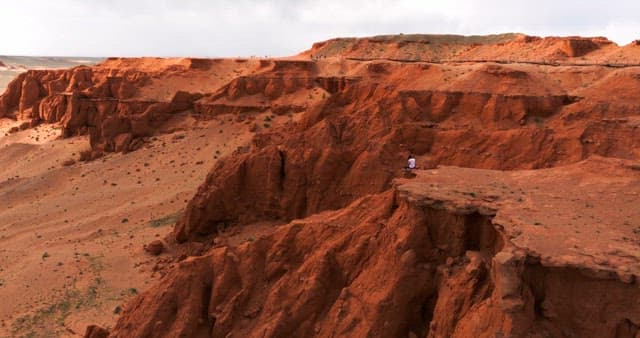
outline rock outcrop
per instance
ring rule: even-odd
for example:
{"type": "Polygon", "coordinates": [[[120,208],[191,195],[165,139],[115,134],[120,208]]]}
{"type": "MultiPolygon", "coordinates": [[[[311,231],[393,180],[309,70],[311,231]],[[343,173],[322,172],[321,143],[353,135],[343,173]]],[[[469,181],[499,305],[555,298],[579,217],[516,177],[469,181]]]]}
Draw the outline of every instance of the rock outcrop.
{"type": "MultiPolygon", "coordinates": [[[[309,107],[295,126],[259,135],[254,139],[252,151],[224,160],[213,170],[190,203],[176,230],[176,238],[180,241],[215,232],[218,225],[237,222],[244,223],[262,219],[295,219],[325,210],[341,208],[361,196],[386,190],[408,152],[417,155],[422,166],[442,164],[505,170],[543,168],[577,162],[593,154],[638,160],[639,137],[634,116],[638,108],[636,91],[628,92],[610,105],[604,92],[589,91],[583,88],[563,88],[557,81],[570,81],[578,75],[572,67],[557,69],[551,77],[544,70],[498,65],[480,65],[448,80],[449,66],[388,64],[384,73],[371,76],[369,68],[362,69],[323,100],[309,107]]],[[[236,101],[256,93],[238,90],[236,101]]],[[[637,80],[630,81],[629,88],[635,88],[637,80]]],[[[600,82],[610,81],[605,77],[600,82]]]]}
{"type": "Polygon", "coordinates": [[[575,165],[548,170],[507,172],[443,167],[436,170],[418,171],[416,178],[397,181],[393,190],[362,198],[338,211],[324,212],[280,226],[272,235],[234,247],[218,247],[208,254],[183,261],[162,282],[132,302],[110,335],[116,337],[145,337],[161,332],[168,336],[213,337],[239,336],[296,337],[320,336],[433,337],[557,336],[584,335],[633,337],[639,332],[640,308],[636,300],[640,295],[636,279],[640,271],[640,261],[634,225],[624,225],[623,219],[634,216],[633,199],[617,193],[638,191],[640,174],[633,172],[629,162],[596,158],[575,165]],[[584,184],[608,202],[585,195],[584,184]],[[594,207],[583,214],[580,206],[592,202],[594,207]],[[590,235],[597,231],[608,232],[598,239],[590,235]],[[590,216],[607,217],[592,223],[590,216]]]}
{"type": "Polygon", "coordinates": [[[21,119],[31,119],[48,123],[61,123],[64,137],[81,134],[89,134],[92,148],[97,151],[130,151],[136,139],[152,135],[159,127],[173,113],[190,109],[193,103],[200,95],[177,91],[172,99],[166,101],[150,100],[143,98],[136,98],[136,89],[149,80],[150,75],[142,72],[126,71],[120,74],[102,69],[93,69],[89,67],[78,67],[71,70],[31,71],[22,74],[10,83],[5,93],[0,99],[0,115],[21,119]]]}

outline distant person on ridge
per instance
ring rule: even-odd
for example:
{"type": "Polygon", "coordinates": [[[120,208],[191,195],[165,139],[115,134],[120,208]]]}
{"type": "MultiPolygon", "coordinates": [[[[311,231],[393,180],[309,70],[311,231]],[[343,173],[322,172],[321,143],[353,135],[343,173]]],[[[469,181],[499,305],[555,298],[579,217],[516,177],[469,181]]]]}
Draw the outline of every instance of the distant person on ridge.
{"type": "Polygon", "coordinates": [[[411,170],[416,169],[416,161],[413,155],[409,155],[408,159],[408,163],[407,167],[404,168],[407,169],[411,170]]]}

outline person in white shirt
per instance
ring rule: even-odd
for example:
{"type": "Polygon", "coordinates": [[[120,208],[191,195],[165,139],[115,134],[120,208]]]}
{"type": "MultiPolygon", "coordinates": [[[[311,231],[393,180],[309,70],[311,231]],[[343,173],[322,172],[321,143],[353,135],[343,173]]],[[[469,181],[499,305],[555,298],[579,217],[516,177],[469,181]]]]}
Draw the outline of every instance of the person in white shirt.
{"type": "Polygon", "coordinates": [[[409,155],[408,160],[408,166],[405,168],[410,169],[416,169],[416,162],[415,158],[411,155],[409,155]]]}

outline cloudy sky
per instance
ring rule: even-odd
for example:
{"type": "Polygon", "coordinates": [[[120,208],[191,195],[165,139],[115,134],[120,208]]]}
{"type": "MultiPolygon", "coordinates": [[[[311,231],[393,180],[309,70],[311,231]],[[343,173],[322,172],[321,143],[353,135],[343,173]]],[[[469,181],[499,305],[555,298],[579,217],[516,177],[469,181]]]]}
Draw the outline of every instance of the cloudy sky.
{"type": "Polygon", "coordinates": [[[295,54],[310,47],[313,42],[335,37],[406,33],[429,33],[482,34],[517,32],[543,36],[552,35],[606,36],[621,45],[640,38],[640,1],[560,0],[538,0],[534,1],[512,0],[442,0],[438,1],[424,0],[325,0],[321,1],[301,0],[261,1],[253,0],[0,0],[0,55],[116,56],[281,56],[295,54]]]}

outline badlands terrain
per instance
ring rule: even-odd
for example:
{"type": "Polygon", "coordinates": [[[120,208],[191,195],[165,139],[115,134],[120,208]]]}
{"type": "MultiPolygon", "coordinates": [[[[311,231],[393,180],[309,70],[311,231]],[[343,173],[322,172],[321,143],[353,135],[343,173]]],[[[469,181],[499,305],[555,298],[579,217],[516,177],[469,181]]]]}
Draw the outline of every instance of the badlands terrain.
{"type": "Polygon", "coordinates": [[[557,37],[540,38],[517,34],[487,36],[407,35],[333,39],[319,43],[297,56],[276,59],[110,58],[98,64],[59,70],[29,70],[16,76],[0,97],[0,299],[0,336],[13,337],[314,337],[640,337],[640,121],[640,42],[620,47],[605,38],[557,37]],[[419,170],[402,171],[409,153],[416,156],[419,170]]]}
{"type": "Polygon", "coordinates": [[[9,56],[4,56],[0,55],[0,92],[4,91],[7,84],[17,76],[17,75],[30,69],[56,69],[69,68],[81,65],[91,65],[105,60],[101,58],[79,57],[43,57],[9,56]]]}

